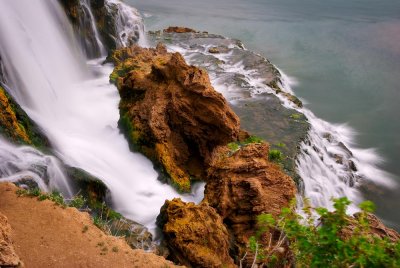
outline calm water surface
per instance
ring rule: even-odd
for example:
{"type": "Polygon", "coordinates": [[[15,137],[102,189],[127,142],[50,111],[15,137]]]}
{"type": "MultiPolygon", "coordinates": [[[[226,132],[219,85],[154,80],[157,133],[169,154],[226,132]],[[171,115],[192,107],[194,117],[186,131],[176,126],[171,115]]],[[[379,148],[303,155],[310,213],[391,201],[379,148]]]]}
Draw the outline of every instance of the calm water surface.
{"type": "MultiPolygon", "coordinates": [[[[357,144],[363,148],[375,148],[383,160],[381,167],[392,174],[394,180],[400,181],[400,137],[400,0],[327,0],[205,0],[201,1],[187,0],[125,0],[141,11],[146,18],[145,22],[148,30],[161,29],[171,25],[186,26],[239,39],[250,49],[258,52],[268,58],[288,75],[295,78],[298,82],[294,88],[295,94],[304,100],[308,108],[321,118],[334,123],[346,123],[357,132],[357,144]]],[[[378,214],[386,220],[388,224],[400,229],[400,189],[380,189],[379,187],[365,193],[365,197],[376,202],[378,206],[378,214]]]]}

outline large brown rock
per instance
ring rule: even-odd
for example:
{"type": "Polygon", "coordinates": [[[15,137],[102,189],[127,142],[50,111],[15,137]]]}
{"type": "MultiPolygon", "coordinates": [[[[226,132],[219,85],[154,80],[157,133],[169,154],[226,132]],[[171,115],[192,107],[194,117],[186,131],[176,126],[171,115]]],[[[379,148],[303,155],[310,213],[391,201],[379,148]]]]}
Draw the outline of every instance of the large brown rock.
{"type": "Polygon", "coordinates": [[[14,247],[10,235],[11,237],[11,226],[9,225],[7,217],[0,213],[0,267],[21,267],[22,263],[20,259],[17,255],[14,249],[14,247]]]}
{"type": "Polygon", "coordinates": [[[221,218],[214,209],[206,204],[195,205],[194,203],[185,203],[179,199],[174,199],[171,201],[167,201],[161,209],[157,222],[160,227],[171,250],[172,257],[181,263],[189,267],[235,267],[233,261],[229,255],[229,239],[228,232],[223,223],[221,218]]]}
{"type": "Polygon", "coordinates": [[[204,177],[204,168],[207,164],[214,148],[238,139],[240,126],[239,120],[220,93],[216,92],[210,83],[208,75],[205,71],[196,67],[187,65],[180,53],[168,53],[163,45],[158,45],[156,49],[148,49],[135,46],[118,50],[108,59],[117,65],[110,77],[111,81],[116,82],[121,96],[120,109],[121,118],[120,125],[124,130],[132,144],[140,151],[160,165],[176,187],[182,191],[190,191],[190,177],[199,178],[204,177]]]}
{"type": "Polygon", "coordinates": [[[289,202],[295,197],[296,191],[296,187],[293,181],[289,176],[285,175],[278,165],[268,160],[268,145],[264,143],[256,143],[254,144],[249,144],[232,153],[227,147],[221,147],[215,150],[208,172],[208,179],[205,191],[205,200],[213,207],[214,207],[228,225],[236,240],[236,246],[242,248],[246,246],[249,236],[254,235],[256,229],[256,220],[257,216],[263,213],[270,213],[276,216],[280,213],[282,208],[289,206],[289,202]]]}

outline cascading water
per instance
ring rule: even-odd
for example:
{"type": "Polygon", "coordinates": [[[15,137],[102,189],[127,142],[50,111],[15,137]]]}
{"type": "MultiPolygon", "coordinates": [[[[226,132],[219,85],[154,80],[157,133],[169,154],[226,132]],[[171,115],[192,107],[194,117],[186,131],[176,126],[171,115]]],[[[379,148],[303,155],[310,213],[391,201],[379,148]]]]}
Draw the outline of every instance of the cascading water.
{"type": "Polygon", "coordinates": [[[79,23],[80,31],[85,32],[84,37],[86,38],[81,38],[82,43],[88,57],[91,58],[103,56],[106,56],[106,50],[102,42],[98,31],[95,22],[91,7],[90,0],[80,0],[81,11],[82,13],[79,17],[79,23]]]}
{"type": "MultiPolygon", "coordinates": [[[[29,115],[41,126],[53,145],[56,155],[66,164],[81,168],[102,180],[110,190],[114,208],[128,217],[152,228],[160,208],[166,199],[181,197],[187,201],[199,201],[202,197],[202,185],[196,186],[194,194],[180,195],[173,189],[159,181],[150,161],[140,154],[132,153],[123,135],[119,132],[117,124],[119,117],[118,105],[119,96],[115,86],[109,84],[109,76],[113,67],[100,65],[103,59],[92,61],[86,66],[73,39],[65,31],[68,21],[56,0],[41,0],[35,1],[13,0],[2,2],[0,12],[0,54],[10,79],[9,84],[12,94],[29,115]]],[[[6,173],[7,177],[13,179],[12,174],[6,173]]],[[[1,141],[3,147],[10,148],[1,141]]],[[[24,156],[19,159],[24,162],[24,156]]],[[[27,161],[26,166],[31,166],[27,161]]]]}
{"type": "Polygon", "coordinates": [[[134,8],[125,4],[118,0],[106,0],[105,4],[107,11],[115,20],[114,29],[117,35],[116,39],[116,43],[117,47],[126,47],[137,43],[139,45],[143,47],[147,47],[148,46],[144,32],[144,25],[143,20],[139,12],[134,8]]]}
{"type": "Polygon", "coordinates": [[[1,139],[0,140],[0,181],[7,181],[24,183],[25,182],[34,181],[39,187],[45,191],[56,190],[60,191],[66,198],[72,197],[73,193],[67,179],[62,170],[61,165],[55,157],[46,155],[33,148],[27,146],[17,147],[1,139]]]}
{"type": "MultiPolygon", "coordinates": [[[[302,179],[302,196],[298,197],[300,209],[302,205],[303,196],[309,198],[311,206],[332,208],[331,198],[336,198],[345,196],[357,204],[362,200],[361,194],[357,188],[358,184],[366,180],[391,188],[395,184],[390,175],[378,168],[380,160],[373,149],[360,149],[355,147],[353,141],[353,134],[350,128],[344,125],[335,125],[317,118],[312,112],[305,108],[298,108],[283,95],[277,94],[284,106],[298,111],[307,117],[310,127],[306,140],[301,143],[296,163],[297,171],[302,179]]],[[[197,42],[192,39],[186,42],[184,38],[171,45],[167,46],[170,50],[180,52],[189,64],[200,65],[208,70],[213,86],[220,92],[234,105],[239,100],[257,98],[260,94],[269,93],[275,95],[275,91],[267,85],[262,73],[264,68],[270,63],[260,55],[252,54],[253,62],[243,62],[243,50],[236,45],[234,41],[230,42],[225,39],[218,41],[221,37],[216,36],[215,40],[230,48],[226,53],[213,54],[208,50],[217,44],[204,44],[204,38],[197,42]],[[255,62],[259,63],[264,61],[266,66],[258,65],[260,70],[251,66],[255,62]],[[239,83],[229,79],[231,77],[239,77],[239,83]],[[225,81],[228,76],[228,83],[225,81]]],[[[279,86],[286,92],[293,94],[291,88],[292,80],[281,71],[277,69],[280,80],[279,86]]],[[[355,212],[358,208],[354,204],[349,208],[350,213],[355,212]]],[[[209,39],[205,43],[213,41],[209,39]]]]}

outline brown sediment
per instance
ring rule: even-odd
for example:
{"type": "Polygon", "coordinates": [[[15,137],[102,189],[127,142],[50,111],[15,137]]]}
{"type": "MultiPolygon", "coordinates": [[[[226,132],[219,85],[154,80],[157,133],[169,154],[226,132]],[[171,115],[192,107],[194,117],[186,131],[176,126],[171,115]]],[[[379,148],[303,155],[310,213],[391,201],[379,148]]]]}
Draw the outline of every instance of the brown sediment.
{"type": "Polygon", "coordinates": [[[132,250],[123,239],[107,235],[94,225],[89,215],[81,212],[74,208],[63,208],[48,200],[39,201],[35,198],[25,197],[18,197],[16,193],[17,187],[10,183],[1,183],[0,188],[0,212],[6,216],[11,227],[11,237],[16,253],[27,267],[113,267],[176,267],[173,263],[151,253],[146,253],[142,250],[132,250]]]}

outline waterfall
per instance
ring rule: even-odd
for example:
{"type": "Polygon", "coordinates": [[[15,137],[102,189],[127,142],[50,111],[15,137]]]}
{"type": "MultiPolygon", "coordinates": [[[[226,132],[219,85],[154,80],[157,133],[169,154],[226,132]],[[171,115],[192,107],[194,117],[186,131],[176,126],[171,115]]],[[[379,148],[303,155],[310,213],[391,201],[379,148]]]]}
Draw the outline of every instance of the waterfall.
{"type": "Polygon", "coordinates": [[[89,58],[92,58],[102,56],[106,56],[106,50],[102,42],[97,28],[95,19],[93,15],[91,7],[90,0],[80,0],[81,11],[82,13],[79,17],[79,25],[80,29],[84,34],[84,38],[81,38],[82,43],[89,58]]]}
{"type": "Polygon", "coordinates": [[[134,8],[125,4],[118,0],[107,0],[105,5],[108,13],[114,19],[114,23],[116,36],[116,47],[126,47],[137,43],[139,45],[143,47],[147,47],[148,46],[146,38],[143,20],[139,12],[134,8]]]}
{"type": "Polygon", "coordinates": [[[44,154],[33,148],[26,146],[18,147],[7,142],[0,138],[0,181],[7,181],[23,183],[25,182],[34,181],[38,187],[45,191],[56,190],[60,191],[65,197],[70,198],[73,194],[72,190],[62,170],[60,162],[55,157],[44,154]]]}
{"type": "MultiPolygon", "coordinates": [[[[0,18],[0,54],[9,79],[10,92],[26,112],[44,131],[51,142],[56,156],[68,165],[83,169],[102,180],[110,190],[114,208],[125,216],[151,228],[155,227],[155,218],[166,199],[181,197],[187,201],[198,201],[202,199],[203,184],[196,187],[193,194],[181,195],[168,185],[162,183],[157,179],[158,175],[150,161],[140,154],[131,152],[127,142],[118,129],[119,109],[118,111],[119,95],[117,89],[109,83],[109,75],[114,67],[101,65],[104,59],[94,60],[86,63],[76,43],[71,36],[72,29],[57,0],[39,0],[35,1],[17,0],[1,1],[0,18]]],[[[20,170],[25,166],[32,176],[32,171],[29,167],[36,164],[25,153],[39,154],[33,150],[10,148],[0,140],[0,149],[1,155],[20,150],[18,161],[22,162],[20,170]]],[[[38,161],[49,168],[50,163],[39,159],[47,157],[41,154],[38,161]]],[[[11,180],[14,179],[12,172],[8,169],[4,176],[11,180]]],[[[53,176],[49,174],[43,177],[53,176]]],[[[14,175],[20,171],[16,170],[14,175]]]]}
{"type": "MultiPolygon", "coordinates": [[[[303,206],[303,197],[309,198],[311,206],[332,208],[331,198],[347,197],[354,202],[349,209],[350,213],[357,211],[356,204],[362,201],[362,195],[358,189],[361,182],[371,182],[388,187],[392,187],[396,185],[390,175],[379,168],[381,160],[375,150],[357,148],[354,142],[354,132],[346,125],[333,124],[316,117],[308,108],[299,108],[290,101],[283,94],[278,94],[266,84],[264,77],[265,73],[264,66],[259,62],[264,62],[268,68],[268,60],[259,55],[253,54],[251,58],[258,63],[254,68],[251,61],[246,60],[243,53],[253,53],[245,49],[241,50],[236,44],[231,44],[232,51],[228,53],[213,54],[209,52],[212,40],[207,44],[197,44],[191,38],[189,42],[183,39],[175,43],[167,45],[169,50],[181,53],[189,64],[199,65],[207,69],[214,88],[224,95],[224,97],[234,105],[237,100],[256,98],[261,94],[269,93],[277,96],[284,107],[293,109],[305,115],[310,125],[306,140],[300,143],[298,155],[296,161],[296,169],[302,180],[298,198],[299,208],[303,206]],[[226,79],[235,75],[240,76],[240,84],[226,79]],[[215,66],[212,59],[217,59],[219,63],[215,66]]],[[[275,67],[280,80],[279,87],[285,92],[293,94],[291,87],[295,81],[275,67]]],[[[224,45],[229,42],[224,39],[224,45]]]]}

